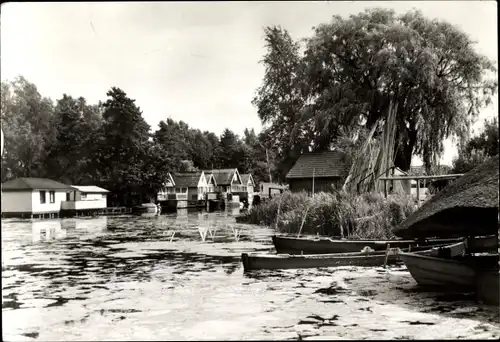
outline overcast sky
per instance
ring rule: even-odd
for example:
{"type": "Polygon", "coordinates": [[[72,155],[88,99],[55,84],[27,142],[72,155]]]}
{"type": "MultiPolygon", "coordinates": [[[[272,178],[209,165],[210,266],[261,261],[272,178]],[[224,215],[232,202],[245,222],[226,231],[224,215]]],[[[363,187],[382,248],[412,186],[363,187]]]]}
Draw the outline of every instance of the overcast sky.
{"type": "MultiPolygon", "coordinates": [[[[443,19],[458,26],[478,42],[477,50],[497,62],[497,16],[496,1],[474,1],[326,2],[209,2],[73,3],[3,3],[1,10],[1,80],[10,80],[21,74],[37,86],[42,95],[57,99],[64,93],[74,96],[83,96],[91,103],[106,99],[106,92],[112,86],[121,87],[141,108],[145,118],[155,131],[160,120],[170,117],[187,122],[191,127],[221,133],[226,126],[240,135],[246,127],[260,130],[261,125],[251,100],[263,77],[263,67],[258,63],[264,53],[263,26],[281,24],[296,39],[311,35],[313,26],[329,21],[332,15],[348,16],[375,6],[391,8],[400,13],[416,7],[429,17],[443,19]]],[[[482,113],[482,117],[498,115],[498,99],[482,113]]],[[[444,162],[449,164],[455,152],[451,142],[447,142],[444,162]]]]}

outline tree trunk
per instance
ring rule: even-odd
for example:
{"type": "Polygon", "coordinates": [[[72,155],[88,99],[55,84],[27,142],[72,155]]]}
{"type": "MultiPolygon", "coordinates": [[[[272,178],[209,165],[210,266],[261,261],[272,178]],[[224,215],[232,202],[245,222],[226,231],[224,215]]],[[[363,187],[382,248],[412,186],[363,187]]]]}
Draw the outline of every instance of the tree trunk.
{"type": "Polygon", "coordinates": [[[399,168],[404,171],[409,171],[410,169],[412,157],[417,138],[417,134],[416,130],[411,130],[407,133],[409,138],[407,141],[401,142],[398,148],[395,159],[395,166],[399,168]]]}

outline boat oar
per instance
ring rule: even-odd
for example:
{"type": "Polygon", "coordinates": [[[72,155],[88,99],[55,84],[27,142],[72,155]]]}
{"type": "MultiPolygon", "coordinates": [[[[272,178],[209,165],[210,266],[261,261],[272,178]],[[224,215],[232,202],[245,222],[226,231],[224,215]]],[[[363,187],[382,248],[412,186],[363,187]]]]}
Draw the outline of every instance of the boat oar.
{"type": "Polygon", "coordinates": [[[280,196],[280,199],[278,204],[277,215],[275,223],[275,232],[277,229],[278,221],[279,219],[280,209],[282,198],[284,196],[280,196]]]}

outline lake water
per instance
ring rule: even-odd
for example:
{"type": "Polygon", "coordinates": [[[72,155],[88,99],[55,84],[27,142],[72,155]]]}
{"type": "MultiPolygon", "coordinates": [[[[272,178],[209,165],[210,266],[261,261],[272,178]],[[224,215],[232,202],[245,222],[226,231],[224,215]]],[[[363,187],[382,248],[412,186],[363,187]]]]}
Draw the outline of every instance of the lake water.
{"type": "Polygon", "coordinates": [[[477,305],[470,296],[452,296],[421,292],[404,266],[381,268],[344,267],[306,270],[266,271],[244,274],[240,260],[241,252],[272,251],[271,228],[234,223],[239,208],[227,212],[207,213],[181,211],[177,214],[154,217],[123,216],[53,220],[2,220],[2,331],[4,340],[34,340],[45,341],[68,340],[162,340],[299,339],[411,339],[500,338],[499,308],[477,305]]]}

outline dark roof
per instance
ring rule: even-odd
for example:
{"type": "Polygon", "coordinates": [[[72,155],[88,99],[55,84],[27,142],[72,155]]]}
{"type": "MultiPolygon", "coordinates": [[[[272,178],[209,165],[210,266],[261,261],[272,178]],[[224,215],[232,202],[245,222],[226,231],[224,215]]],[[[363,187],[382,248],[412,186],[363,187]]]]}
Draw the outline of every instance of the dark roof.
{"type": "Polygon", "coordinates": [[[208,170],[204,170],[205,173],[213,175],[217,185],[222,185],[222,186],[226,185],[230,185],[236,169],[234,168],[230,169],[222,169],[208,170]]]}
{"type": "Polygon", "coordinates": [[[174,182],[176,187],[197,187],[201,176],[202,172],[187,172],[183,173],[177,173],[173,175],[174,182]]]}
{"type": "Polygon", "coordinates": [[[306,153],[301,155],[290,170],[286,176],[286,178],[312,178],[314,172],[314,177],[341,177],[346,176],[349,170],[349,166],[346,161],[346,154],[340,151],[325,151],[327,152],[311,153],[306,153]]]}
{"type": "Polygon", "coordinates": [[[21,177],[2,183],[2,191],[31,190],[39,189],[40,190],[74,190],[71,186],[52,180],[45,178],[35,178],[21,177]]]}
{"type": "Polygon", "coordinates": [[[499,158],[495,156],[454,181],[426,202],[402,223],[394,232],[396,236],[407,238],[426,237],[459,237],[463,236],[496,234],[498,221],[498,196],[499,158]]]}
{"type": "Polygon", "coordinates": [[[251,177],[252,181],[252,182],[255,186],[255,183],[252,176],[250,175],[252,174],[242,174],[240,175],[241,177],[242,182],[245,186],[246,185],[251,177]]]}

